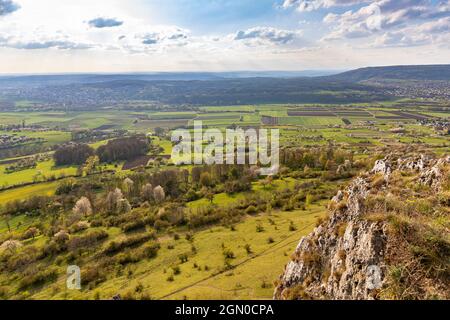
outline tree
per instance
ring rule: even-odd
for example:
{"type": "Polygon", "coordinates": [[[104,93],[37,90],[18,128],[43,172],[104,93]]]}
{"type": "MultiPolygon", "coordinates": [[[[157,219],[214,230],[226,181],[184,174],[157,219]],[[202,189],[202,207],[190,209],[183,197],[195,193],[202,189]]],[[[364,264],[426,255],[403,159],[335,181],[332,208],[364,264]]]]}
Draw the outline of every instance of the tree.
{"type": "Polygon", "coordinates": [[[163,136],[165,131],[164,129],[160,127],[156,127],[154,130],[155,135],[159,137],[163,136]]]}
{"type": "Polygon", "coordinates": [[[12,253],[13,253],[19,248],[23,246],[21,242],[17,240],[7,240],[0,245],[0,249],[3,250],[8,250],[12,253]]]}
{"type": "Polygon", "coordinates": [[[89,146],[85,144],[72,144],[66,145],[61,147],[56,150],[53,156],[57,166],[66,165],[82,165],[86,162],[88,158],[94,155],[94,150],[89,146]]]}
{"type": "Polygon", "coordinates": [[[306,207],[307,206],[311,205],[314,199],[312,195],[308,193],[306,196],[305,203],[306,207]]]}
{"type": "Polygon", "coordinates": [[[149,182],[142,187],[141,194],[141,198],[145,201],[151,201],[153,198],[153,187],[149,182]]]}
{"type": "Polygon", "coordinates": [[[160,186],[158,186],[154,188],[153,192],[153,196],[155,200],[157,203],[161,203],[165,198],[165,193],[164,189],[160,186]]]}
{"type": "Polygon", "coordinates": [[[213,203],[215,194],[210,190],[208,189],[206,193],[205,194],[205,198],[209,200],[211,204],[213,203]]]}
{"type": "Polygon", "coordinates": [[[123,182],[123,187],[126,194],[129,195],[132,193],[134,185],[134,181],[131,179],[127,177],[123,182]]]}
{"type": "Polygon", "coordinates": [[[26,239],[32,238],[34,240],[36,235],[40,232],[39,231],[36,227],[31,227],[27,230],[26,230],[23,236],[26,239]]]}
{"type": "Polygon", "coordinates": [[[268,176],[263,180],[262,179],[261,183],[264,189],[268,188],[266,187],[268,186],[272,186],[273,182],[273,178],[272,176],[268,176]]]}
{"type": "Polygon", "coordinates": [[[89,175],[90,174],[95,171],[100,162],[98,156],[90,156],[86,161],[84,167],[85,172],[89,175]]]}
{"type": "Polygon", "coordinates": [[[73,209],[73,213],[75,214],[79,214],[84,216],[88,216],[92,214],[92,207],[89,199],[85,197],[81,197],[76,203],[73,209]]]}
{"type": "Polygon", "coordinates": [[[118,214],[129,212],[131,210],[131,206],[126,198],[124,198],[122,191],[118,188],[117,188],[113,191],[109,192],[105,201],[106,204],[106,208],[109,213],[118,214]]]}
{"type": "Polygon", "coordinates": [[[54,239],[56,242],[63,243],[69,240],[70,237],[66,230],[60,230],[59,232],[54,235],[54,239]]]}
{"type": "Polygon", "coordinates": [[[150,142],[145,135],[138,135],[136,136],[116,139],[108,141],[107,145],[100,146],[97,150],[97,154],[101,162],[112,162],[122,160],[128,160],[133,159],[139,156],[147,154],[150,148],[150,142]]]}
{"type": "Polygon", "coordinates": [[[212,181],[211,176],[209,173],[210,172],[202,172],[200,176],[200,184],[205,187],[210,187],[212,185],[212,181]]]}

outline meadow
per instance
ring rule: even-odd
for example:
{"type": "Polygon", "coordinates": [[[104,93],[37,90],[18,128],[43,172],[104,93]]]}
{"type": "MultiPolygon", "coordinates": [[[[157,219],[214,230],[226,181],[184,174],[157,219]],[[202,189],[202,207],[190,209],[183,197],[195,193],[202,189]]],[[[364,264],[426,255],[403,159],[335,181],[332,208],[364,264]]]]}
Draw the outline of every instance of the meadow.
{"type": "MultiPolygon", "coordinates": [[[[10,202],[19,202],[37,196],[55,196],[56,189],[77,173],[79,166],[55,166],[52,154],[57,147],[72,140],[72,132],[82,131],[110,133],[116,130],[124,130],[123,136],[139,133],[151,134],[152,146],[142,157],[156,159],[152,164],[122,171],[125,161],[114,161],[102,163],[102,168],[114,172],[110,175],[93,174],[74,177],[77,183],[89,190],[96,211],[85,220],[89,220],[87,229],[72,231],[71,221],[75,202],[82,194],[83,188],[71,190],[55,199],[69,203],[63,214],[46,213],[47,207],[0,217],[0,241],[10,236],[21,241],[26,250],[52,250],[57,226],[67,226],[72,238],[79,239],[95,232],[103,232],[108,236],[94,246],[55,254],[35,263],[39,270],[50,268],[58,276],[21,290],[22,276],[11,277],[4,273],[0,274],[0,293],[16,299],[109,299],[118,294],[123,298],[146,299],[272,299],[274,284],[301,237],[312,231],[319,219],[326,217],[329,198],[376,159],[385,146],[412,144],[439,154],[448,154],[450,150],[449,138],[433,126],[420,124],[415,118],[427,114],[430,120],[446,120],[447,112],[420,110],[420,114],[400,106],[408,102],[402,100],[397,102],[351,105],[279,105],[207,106],[178,111],[135,111],[113,110],[90,112],[24,112],[0,114],[0,126],[25,124],[42,126],[47,130],[0,131],[0,134],[14,134],[43,139],[48,157],[34,168],[8,173],[4,169],[24,157],[0,159],[0,187],[11,187],[0,192],[0,211],[10,202]],[[175,167],[167,158],[172,152],[171,131],[176,128],[192,126],[194,121],[202,120],[204,127],[224,129],[236,127],[273,128],[280,129],[280,144],[283,149],[301,150],[301,155],[268,183],[264,177],[254,177],[244,191],[230,191],[228,182],[241,182],[242,172],[227,175],[225,181],[213,183],[200,174],[195,183],[193,176],[194,166],[175,167]],[[141,178],[185,168],[190,177],[185,181],[172,182],[168,187],[183,185],[179,194],[165,195],[165,201],[159,202],[155,199],[143,201],[143,190],[125,191],[141,178]],[[85,285],[81,291],[66,290],[65,271],[68,263],[80,262],[83,268],[98,261],[113,263],[101,280],[85,285]],[[132,237],[155,233],[157,238],[145,244],[156,242],[160,246],[155,256],[136,261],[129,257],[140,250],[140,246],[127,248],[122,252],[109,256],[104,254],[105,249],[132,237]],[[106,202],[112,186],[122,188],[130,208],[123,216],[111,214],[105,209],[99,210],[106,202]],[[193,214],[201,215],[210,209],[210,216],[219,213],[224,215],[214,221],[208,214],[200,226],[190,225],[193,214]],[[172,223],[173,216],[164,220],[165,209],[172,214],[179,213],[179,209],[184,213],[183,223],[172,223]],[[136,230],[120,219],[151,221],[136,230]],[[319,164],[313,160],[314,169],[304,163],[319,151],[325,159],[319,164]],[[22,238],[31,227],[46,230],[32,238],[22,238]],[[349,171],[338,175],[338,168],[345,163],[343,157],[351,163],[349,171]],[[286,194],[283,206],[272,209],[271,204],[286,194]],[[263,125],[263,117],[272,117],[276,124],[263,125]],[[333,159],[333,153],[342,156],[339,160],[333,159]],[[126,186],[127,178],[136,179],[126,186]],[[58,181],[46,181],[52,176],[58,181]],[[326,155],[332,149],[330,158],[326,155]]],[[[97,149],[112,139],[89,140],[90,147],[97,149]]],[[[163,176],[158,183],[163,184],[173,176],[163,176]]],[[[17,106],[27,107],[30,103],[22,100],[17,106]]]]}
{"type": "MultiPolygon", "coordinates": [[[[155,258],[147,261],[142,261],[127,267],[122,276],[111,275],[111,280],[97,286],[95,290],[80,291],[66,290],[65,277],[61,277],[53,284],[34,294],[32,298],[39,299],[50,297],[54,299],[86,299],[107,298],[117,294],[125,297],[130,293],[135,295],[137,287],[152,299],[271,299],[273,292],[272,282],[282,271],[283,261],[287,259],[301,236],[308,234],[313,228],[318,218],[325,216],[324,205],[316,205],[304,211],[278,212],[249,217],[235,226],[233,231],[225,227],[214,227],[195,233],[193,242],[186,240],[180,231],[180,240],[174,240],[173,237],[165,236],[158,239],[161,248],[155,258]],[[232,268],[224,271],[223,245],[236,255],[231,261],[232,268]],[[178,256],[187,253],[189,257],[188,261],[180,265],[178,256]],[[172,266],[180,268],[180,273],[174,276],[172,266]],[[245,245],[250,245],[252,253],[246,252],[245,245]],[[262,226],[265,231],[258,232],[256,226],[262,226]],[[297,230],[290,230],[290,225],[296,225],[297,230]],[[196,254],[191,253],[193,244],[196,248],[196,254]],[[173,281],[166,280],[172,275],[173,281]]],[[[113,242],[119,230],[108,230],[113,242]]]]}

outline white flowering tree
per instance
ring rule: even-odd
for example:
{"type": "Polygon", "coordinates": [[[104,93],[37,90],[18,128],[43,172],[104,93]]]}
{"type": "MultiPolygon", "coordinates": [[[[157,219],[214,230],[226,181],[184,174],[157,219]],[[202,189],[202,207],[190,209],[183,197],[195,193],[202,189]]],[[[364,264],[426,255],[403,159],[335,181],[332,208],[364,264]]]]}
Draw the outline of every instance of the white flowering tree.
{"type": "Polygon", "coordinates": [[[153,189],[153,196],[156,202],[159,203],[163,202],[165,198],[165,193],[164,189],[160,186],[158,186],[153,189]]]}
{"type": "Polygon", "coordinates": [[[89,199],[85,197],[81,197],[76,203],[73,209],[73,213],[77,215],[79,215],[88,216],[92,214],[92,207],[89,199]]]}

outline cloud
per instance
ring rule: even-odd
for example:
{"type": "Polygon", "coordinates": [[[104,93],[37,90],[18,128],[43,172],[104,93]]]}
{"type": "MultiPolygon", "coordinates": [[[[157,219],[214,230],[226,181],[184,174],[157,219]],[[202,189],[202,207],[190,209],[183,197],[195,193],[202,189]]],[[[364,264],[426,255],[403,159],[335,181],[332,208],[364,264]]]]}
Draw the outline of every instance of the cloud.
{"type": "Polygon", "coordinates": [[[20,9],[20,5],[19,5],[15,3],[11,0],[0,0],[0,16],[4,16],[12,13],[20,9]]]}
{"type": "Polygon", "coordinates": [[[297,31],[285,30],[269,27],[256,27],[243,31],[238,31],[234,36],[234,40],[246,40],[262,42],[267,42],[275,44],[286,44],[291,42],[297,37],[301,35],[301,31],[297,31]]]}
{"type": "Polygon", "coordinates": [[[147,45],[154,45],[160,43],[169,44],[173,44],[185,40],[189,37],[189,30],[184,29],[177,27],[169,26],[167,27],[154,27],[155,30],[151,32],[140,34],[135,35],[135,39],[136,38],[141,40],[142,44],[147,45]]]}
{"type": "Polygon", "coordinates": [[[88,22],[89,26],[95,28],[104,28],[117,27],[122,25],[123,23],[123,21],[121,21],[115,18],[108,18],[101,17],[93,19],[89,21],[88,22]]]}
{"type": "Polygon", "coordinates": [[[282,5],[283,8],[287,8],[294,7],[299,11],[303,12],[306,11],[312,11],[317,10],[321,8],[326,8],[337,7],[350,6],[354,5],[368,3],[372,1],[366,0],[285,0],[282,5]]]}
{"type": "Polygon", "coordinates": [[[53,48],[63,50],[75,49],[79,50],[92,48],[93,46],[85,44],[72,42],[70,41],[52,40],[54,41],[45,41],[41,42],[37,41],[27,42],[13,42],[7,43],[7,47],[18,49],[26,49],[30,50],[39,49],[46,49],[53,48]]]}
{"type": "Polygon", "coordinates": [[[384,34],[375,40],[374,47],[382,48],[387,47],[409,47],[425,45],[430,43],[432,39],[429,35],[420,33],[418,34],[408,34],[402,31],[398,31],[394,32],[388,32],[384,34]]]}
{"type": "Polygon", "coordinates": [[[410,27],[391,32],[387,32],[376,38],[373,47],[407,47],[427,45],[433,43],[448,42],[448,36],[450,32],[450,16],[433,21],[424,23],[414,27],[410,27]]]}
{"type": "MultiPolygon", "coordinates": [[[[384,34],[386,39],[391,39],[398,38],[398,31],[407,28],[410,32],[415,33],[413,26],[419,29],[421,23],[432,21],[450,16],[450,8],[449,1],[437,4],[433,4],[430,0],[378,0],[371,3],[356,10],[350,10],[340,14],[329,13],[322,21],[332,26],[331,32],[322,39],[326,41],[328,40],[349,39],[368,37],[375,35],[384,34]],[[388,37],[387,32],[390,32],[388,37]]],[[[414,37],[403,37],[400,39],[412,38],[414,37]]]]}
{"type": "Polygon", "coordinates": [[[8,34],[4,35],[0,34],[0,47],[17,49],[28,50],[47,49],[70,50],[81,50],[93,48],[95,47],[95,45],[82,41],[71,40],[70,37],[61,33],[47,34],[39,30],[34,30],[25,34],[24,33],[8,34]]]}

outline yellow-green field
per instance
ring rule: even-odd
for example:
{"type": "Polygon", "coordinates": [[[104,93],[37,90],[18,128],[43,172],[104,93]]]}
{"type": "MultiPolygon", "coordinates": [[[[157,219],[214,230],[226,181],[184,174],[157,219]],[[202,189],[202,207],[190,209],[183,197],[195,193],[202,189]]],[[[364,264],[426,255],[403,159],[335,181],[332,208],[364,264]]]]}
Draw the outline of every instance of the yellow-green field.
{"type": "Polygon", "coordinates": [[[63,175],[67,176],[75,174],[77,170],[77,166],[65,167],[55,167],[53,160],[46,160],[48,161],[38,162],[36,168],[28,169],[10,173],[5,173],[5,169],[9,165],[0,165],[0,186],[12,186],[34,181],[35,180],[41,180],[47,178],[51,176],[59,177],[63,175]]]}
{"type": "MultiPolygon", "coordinates": [[[[136,263],[127,267],[123,275],[110,274],[107,281],[99,285],[93,292],[66,290],[65,277],[60,277],[56,283],[49,285],[34,295],[30,292],[32,298],[41,299],[45,298],[58,299],[93,299],[98,291],[100,298],[107,299],[117,294],[125,295],[130,292],[135,294],[135,288],[139,285],[143,286],[142,292],[153,299],[271,299],[273,290],[272,283],[282,271],[301,236],[308,234],[313,229],[317,219],[324,216],[325,208],[321,205],[316,205],[305,211],[281,212],[265,215],[249,217],[235,226],[235,231],[225,227],[216,227],[195,233],[193,244],[182,237],[177,241],[167,235],[159,239],[161,247],[156,258],[136,263]],[[224,269],[223,247],[231,250],[236,257],[229,262],[234,267],[228,271],[224,269]],[[173,274],[171,267],[179,266],[181,273],[173,276],[175,281],[166,280],[173,274]],[[188,253],[189,261],[181,264],[177,256],[188,253]],[[292,221],[298,230],[292,231],[288,230],[292,221]],[[264,231],[260,232],[256,231],[256,225],[263,225],[264,231]],[[245,248],[246,243],[250,245],[252,253],[248,254],[245,248]],[[192,253],[191,245],[196,247],[196,253],[192,253]],[[269,237],[273,242],[269,243],[269,237]]],[[[110,234],[115,234],[117,230],[111,230],[110,234]]],[[[67,266],[60,266],[62,270],[67,266]]]]}
{"type": "Polygon", "coordinates": [[[33,196],[52,195],[55,191],[58,185],[58,182],[52,182],[42,183],[16,188],[10,190],[0,191],[0,204],[4,204],[10,201],[13,201],[19,199],[25,199],[33,196]]]}

